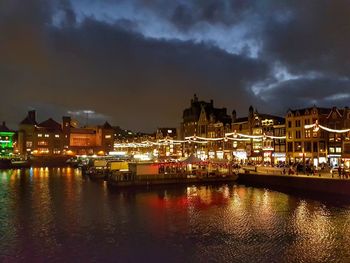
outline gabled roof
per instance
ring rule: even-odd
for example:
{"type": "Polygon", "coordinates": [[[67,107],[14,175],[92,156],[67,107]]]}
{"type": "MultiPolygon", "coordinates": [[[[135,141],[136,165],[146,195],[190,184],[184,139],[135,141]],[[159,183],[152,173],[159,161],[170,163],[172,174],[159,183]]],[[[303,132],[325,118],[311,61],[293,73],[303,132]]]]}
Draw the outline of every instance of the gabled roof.
{"type": "Polygon", "coordinates": [[[0,123],[0,132],[13,132],[4,124],[6,123],[2,123],[1,125],[0,123]]]}
{"type": "Polygon", "coordinates": [[[335,107],[333,107],[329,113],[327,117],[328,120],[333,114],[334,113],[336,113],[338,117],[338,118],[342,118],[344,113],[345,113],[345,110],[343,109],[339,109],[335,107]]]}
{"type": "Polygon", "coordinates": [[[191,107],[184,110],[183,113],[183,118],[184,122],[198,121],[200,117],[201,112],[204,110],[206,115],[206,119],[208,120],[212,119],[209,117],[213,116],[215,122],[221,122],[225,124],[230,123],[231,123],[231,118],[227,113],[227,109],[225,108],[216,108],[214,107],[212,102],[209,103],[204,101],[196,101],[191,103],[191,107]]]}
{"type": "Polygon", "coordinates": [[[62,129],[62,128],[61,124],[57,122],[51,118],[49,118],[49,119],[43,122],[38,125],[40,129],[41,128],[44,128],[51,131],[61,131],[62,129]]]}
{"type": "Polygon", "coordinates": [[[37,125],[37,122],[29,117],[28,115],[25,119],[20,122],[21,125],[37,125]]]}
{"type": "Polygon", "coordinates": [[[295,110],[289,109],[288,112],[291,112],[293,115],[297,113],[298,111],[300,114],[301,115],[305,115],[306,111],[307,112],[311,113],[313,109],[316,109],[317,110],[319,114],[325,114],[325,115],[329,113],[332,110],[329,108],[313,107],[308,107],[310,108],[296,109],[295,110]]]}
{"type": "Polygon", "coordinates": [[[102,128],[105,129],[113,129],[113,128],[107,121],[103,124],[102,128]]]}

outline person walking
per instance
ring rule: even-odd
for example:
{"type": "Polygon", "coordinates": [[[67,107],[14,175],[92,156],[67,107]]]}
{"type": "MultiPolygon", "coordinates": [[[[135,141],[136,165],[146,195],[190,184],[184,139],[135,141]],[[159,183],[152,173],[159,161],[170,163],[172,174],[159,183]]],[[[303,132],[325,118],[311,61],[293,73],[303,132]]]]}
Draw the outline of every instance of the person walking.
{"type": "Polygon", "coordinates": [[[341,166],[338,166],[338,175],[341,179],[342,171],[341,166]]]}

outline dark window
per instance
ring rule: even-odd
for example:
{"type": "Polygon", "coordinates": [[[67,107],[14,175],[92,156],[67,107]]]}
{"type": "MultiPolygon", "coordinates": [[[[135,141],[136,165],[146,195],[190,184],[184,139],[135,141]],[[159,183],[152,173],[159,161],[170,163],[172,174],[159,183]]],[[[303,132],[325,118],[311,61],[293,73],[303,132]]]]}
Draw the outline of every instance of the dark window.
{"type": "Polygon", "coordinates": [[[320,150],[325,150],[325,142],[324,141],[320,141],[319,145],[320,143],[320,150]]]}
{"type": "Polygon", "coordinates": [[[307,152],[311,152],[311,142],[305,142],[305,151],[307,152]]]}

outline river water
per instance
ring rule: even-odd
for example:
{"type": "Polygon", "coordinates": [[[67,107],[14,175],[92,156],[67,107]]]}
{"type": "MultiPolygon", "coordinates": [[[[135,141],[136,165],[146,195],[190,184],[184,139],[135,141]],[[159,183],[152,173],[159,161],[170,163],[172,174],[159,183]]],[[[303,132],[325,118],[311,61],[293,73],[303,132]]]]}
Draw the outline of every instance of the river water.
{"type": "Polygon", "coordinates": [[[282,193],[265,189],[232,184],[211,186],[169,187],[158,187],[150,189],[117,190],[108,188],[104,181],[91,181],[83,177],[80,171],[69,168],[33,168],[25,171],[16,170],[0,171],[0,262],[206,262],[350,262],[350,202],[339,198],[301,196],[282,193]]]}

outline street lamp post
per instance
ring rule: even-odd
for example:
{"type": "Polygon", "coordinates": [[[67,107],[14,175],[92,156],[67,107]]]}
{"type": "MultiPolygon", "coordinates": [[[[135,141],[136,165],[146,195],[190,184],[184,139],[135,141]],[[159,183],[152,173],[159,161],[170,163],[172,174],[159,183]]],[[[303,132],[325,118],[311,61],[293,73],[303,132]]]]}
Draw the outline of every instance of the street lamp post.
{"type": "Polygon", "coordinates": [[[303,172],[305,175],[306,171],[306,164],[305,155],[304,148],[302,153],[303,159],[303,172]]]}

